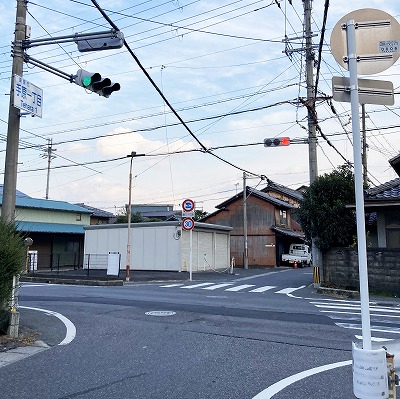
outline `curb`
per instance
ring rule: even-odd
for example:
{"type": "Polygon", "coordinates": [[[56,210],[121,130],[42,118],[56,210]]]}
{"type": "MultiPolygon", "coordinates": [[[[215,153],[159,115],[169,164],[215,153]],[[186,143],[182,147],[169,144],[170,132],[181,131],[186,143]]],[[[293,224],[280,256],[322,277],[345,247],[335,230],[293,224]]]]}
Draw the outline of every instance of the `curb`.
{"type": "Polygon", "coordinates": [[[334,296],[338,296],[347,298],[356,299],[360,298],[360,293],[357,291],[341,289],[339,289],[324,287],[319,286],[317,289],[317,294],[322,294],[334,296]]]}
{"type": "Polygon", "coordinates": [[[32,282],[43,283],[56,284],[75,285],[98,286],[123,286],[123,280],[110,280],[82,279],[78,278],[70,279],[72,278],[52,277],[21,277],[20,280],[22,282],[32,282]]]}

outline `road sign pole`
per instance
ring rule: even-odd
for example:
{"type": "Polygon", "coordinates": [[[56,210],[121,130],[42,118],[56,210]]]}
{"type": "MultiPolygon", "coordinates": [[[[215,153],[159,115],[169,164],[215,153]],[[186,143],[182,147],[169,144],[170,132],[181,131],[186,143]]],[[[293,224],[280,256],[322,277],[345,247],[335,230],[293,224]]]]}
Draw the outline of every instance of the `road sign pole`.
{"type": "Polygon", "coordinates": [[[353,146],[354,160],[355,195],[356,203],[357,239],[360,288],[361,314],[363,349],[370,350],[371,346],[370,312],[369,305],[368,273],[367,268],[366,234],[365,229],[363,183],[361,148],[360,123],[358,86],[357,65],[355,23],[354,19],[349,19],[346,23],[346,32],[348,55],[348,63],[350,78],[351,111],[352,117],[353,146]]]}
{"type": "Polygon", "coordinates": [[[193,230],[191,229],[189,233],[189,271],[189,280],[192,281],[192,277],[193,261],[193,239],[192,234],[193,236],[193,230]]]}

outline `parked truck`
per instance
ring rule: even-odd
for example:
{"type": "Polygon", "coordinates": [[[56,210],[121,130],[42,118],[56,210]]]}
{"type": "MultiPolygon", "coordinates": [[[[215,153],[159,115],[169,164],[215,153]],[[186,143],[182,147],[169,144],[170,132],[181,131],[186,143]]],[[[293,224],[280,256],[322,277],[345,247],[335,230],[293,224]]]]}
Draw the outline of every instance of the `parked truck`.
{"type": "Polygon", "coordinates": [[[288,263],[297,265],[299,267],[307,266],[311,266],[312,261],[311,259],[311,255],[309,246],[304,244],[298,244],[294,243],[290,245],[288,254],[282,254],[282,261],[288,263]]]}

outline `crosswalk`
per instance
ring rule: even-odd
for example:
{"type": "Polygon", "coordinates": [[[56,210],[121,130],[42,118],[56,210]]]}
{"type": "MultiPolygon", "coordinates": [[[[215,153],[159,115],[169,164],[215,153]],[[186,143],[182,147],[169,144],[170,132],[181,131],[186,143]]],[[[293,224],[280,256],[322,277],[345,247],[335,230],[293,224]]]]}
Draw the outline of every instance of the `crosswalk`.
{"type": "Polygon", "coordinates": [[[176,288],[188,290],[197,290],[212,291],[221,290],[227,292],[239,292],[260,293],[264,293],[268,291],[274,291],[275,294],[282,294],[290,296],[294,296],[292,293],[305,287],[304,285],[297,287],[289,287],[281,289],[276,286],[257,286],[254,284],[236,284],[233,282],[216,283],[208,282],[201,283],[193,283],[187,284],[179,283],[175,283],[163,285],[160,285],[161,288],[176,288]]]}
{"type": "MultiPolygon", "coordinates": [[[[310,303],[317,307],[321,313],[332,319],[338,327],[354,330],[356,336],[362,332],[361,315],[361,308],[360,301],[333,299],[321,299],[319,300],[311,300],[310,303]]],[[[371,333],[375,340],[394,338],[399,340],[400,336],[400,306],[387,304],[385,305],[371,302],[370,307],[370,315],[371,333]]]]}

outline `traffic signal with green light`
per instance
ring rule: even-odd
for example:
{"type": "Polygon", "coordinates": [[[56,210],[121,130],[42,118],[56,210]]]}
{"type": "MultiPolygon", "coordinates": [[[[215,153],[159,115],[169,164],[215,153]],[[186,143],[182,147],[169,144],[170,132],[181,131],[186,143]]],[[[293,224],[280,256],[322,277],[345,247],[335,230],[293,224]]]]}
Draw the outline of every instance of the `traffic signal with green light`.
{"type": "Polygon", "coordinates": [[[278,137],[274,138],[268,138],[264,139],[264,146],[267,147],[287,146],[290,145],[290,138],[288,137],[278,137]]]}
{"type": "Polygon", "coordinates": [[[115,91],[120,91],[120,84],[111,82],[110,78],[102,78],[99,73],[93,73],[86,71],[80,68],[77,72],[74,83],[85,88],[86,89],[96,93],[101,96],[108,97],[115,91]]]}

